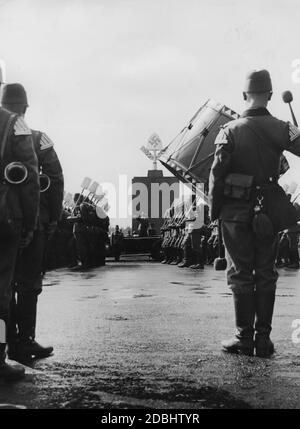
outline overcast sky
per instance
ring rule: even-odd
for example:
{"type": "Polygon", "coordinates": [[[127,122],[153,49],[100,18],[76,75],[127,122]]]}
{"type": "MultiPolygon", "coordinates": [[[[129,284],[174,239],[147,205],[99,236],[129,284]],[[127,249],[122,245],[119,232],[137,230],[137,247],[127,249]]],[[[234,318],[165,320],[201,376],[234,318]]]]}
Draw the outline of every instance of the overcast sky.
{"type": "MultiPolygon", "coordinates": [[[[175,136],[204,101],[211,97],[240,112],[244,109],[241,94],[245,73],[250,69],[263,67],[270,70],[274,86],[274,98],[270,105],[271,113],[283,119],[290,119],[288,108],[281,100],[281,92],[286,89],[293,90],[295,113],[300,117],[300,84],[292,81],[292,61],[300,58],[300,1],[294,0],[154,0],[0,0],[0,59],[5,60],[7,67],[7,82],[22,82],[27,89],[30,106],[26,120],[30,126],[47,132],[54,142],[65,171],[66,189],[71,192],[78,191],[83,176],[89,176],[100,182],[118,182],[118,174],[144,175],[152,164],[139,149],[155,130],[166,144],[175,136]]],[[[300,180],[300,160],[292,163],[293,171],[290,175],[300,180]]]]}

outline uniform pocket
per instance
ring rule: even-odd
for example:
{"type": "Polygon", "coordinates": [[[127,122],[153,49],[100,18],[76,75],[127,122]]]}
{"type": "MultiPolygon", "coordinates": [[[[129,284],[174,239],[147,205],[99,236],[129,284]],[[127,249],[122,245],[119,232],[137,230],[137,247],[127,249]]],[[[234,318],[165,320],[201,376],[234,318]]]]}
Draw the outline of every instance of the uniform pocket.
{"type": "Polygon", "coordinates": [[[220,218],[225,221],[230,222],[251,223],[253,218],[253,208],[250,202],[240,201],[236,201],[236,200],[231,203],[226,203],[222,206],[220,218]]]}

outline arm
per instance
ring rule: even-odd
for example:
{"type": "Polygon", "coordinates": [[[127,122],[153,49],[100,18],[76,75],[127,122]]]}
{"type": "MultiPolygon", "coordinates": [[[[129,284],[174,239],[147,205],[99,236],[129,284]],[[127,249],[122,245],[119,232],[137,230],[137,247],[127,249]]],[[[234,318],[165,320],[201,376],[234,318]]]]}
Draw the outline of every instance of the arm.
{"type": "Polygon", "coordinates": [[[224,188],[225,182],[225,178],[229,172],[231,164],[231,154],[233,150],[233,145],[232,141],[229,137],[228,130],[222,129],[218,135],[215,142],[216,148],[214,159],[211,170],[209,180],[209,196],[211,204],[211,218],[214,222],[214,220],[218,219],[223,203],[224,188]]]}
{"type": "Polygon", "coordinates": [[[62,210],[63,199],[64,185],[64,181],[62,169],[60,162],[56,153],[53,147],[53,144],[49,138],[43,133],[41,137],[40,152],[40,164],[42,168],[42,172],[49,177],[51,182],[49,190],[46,193],[47,202],[48,202],[50,222],[57,222],[60,218],[62,210]],[[46,141],[47,141],[47,146],[44,142],[46,141]]]}

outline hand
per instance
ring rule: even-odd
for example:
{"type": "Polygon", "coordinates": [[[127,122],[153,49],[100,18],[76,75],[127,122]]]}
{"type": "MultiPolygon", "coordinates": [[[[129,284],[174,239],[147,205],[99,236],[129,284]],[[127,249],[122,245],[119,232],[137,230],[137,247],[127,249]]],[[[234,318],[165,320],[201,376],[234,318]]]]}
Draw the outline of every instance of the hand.
{"type": "Polygon", "coordinates": [[[28,230],[28,231],[24,233],[24,234],[21,238],[20,244],[20,248],[23,249],[27,247],[28,247],[33,238],[34,232],[33,230],[28,230]]]}
{"type": "Polygon", "coordinates": [[[49,223],[46,228],[46,233],[49,239],[52,235],[53,235],[57,228],[57,221],[53,221],[49,223]]]}

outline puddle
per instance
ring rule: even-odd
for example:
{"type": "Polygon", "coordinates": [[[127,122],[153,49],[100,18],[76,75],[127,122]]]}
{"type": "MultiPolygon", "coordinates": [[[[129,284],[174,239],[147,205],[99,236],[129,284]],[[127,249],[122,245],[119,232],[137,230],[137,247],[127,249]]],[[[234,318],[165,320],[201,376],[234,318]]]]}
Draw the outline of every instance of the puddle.
{"type": "Polygon", "coordinates": [[[94,299],[99,297],[99,295],[94,295],[92,296],[88,296],[80,297],[83,299],[94,299]]]}
{"type": "Polygon", "coordinates": [[[153,297],[154,295],[141,294],[137,294],[132,297],[134,298],[142,298],[153,297]]]}
{"type": "Polygon", "coordinates": [[[126,317],[120,316],[114,316],[106,318],[106,320],[113,321],[125,321],[130,320],[126,317]]]}

